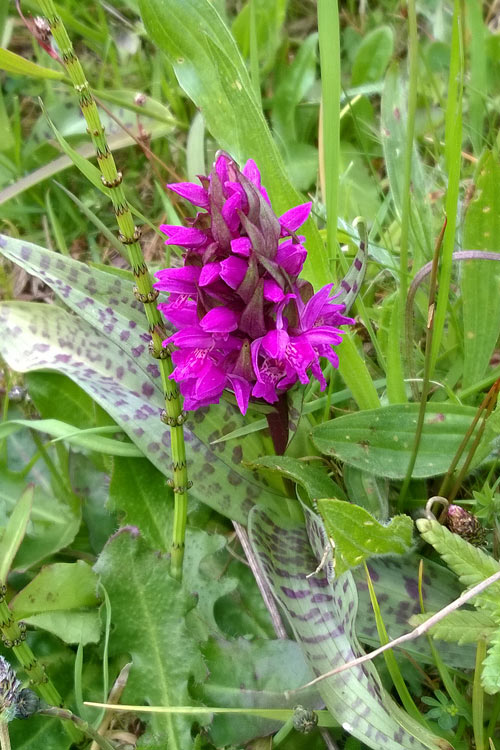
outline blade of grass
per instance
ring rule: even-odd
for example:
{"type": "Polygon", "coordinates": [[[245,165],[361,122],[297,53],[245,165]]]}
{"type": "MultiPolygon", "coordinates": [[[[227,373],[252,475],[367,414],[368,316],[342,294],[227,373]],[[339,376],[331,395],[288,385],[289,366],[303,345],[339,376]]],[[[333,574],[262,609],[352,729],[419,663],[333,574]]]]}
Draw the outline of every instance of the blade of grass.
{"type": "Polygon", "coordinates": [[[445,212],[447,224],[444,236],[442,258],[438,286],[438,296],[434,322],[434,331],[432,344],[429,376],[431,379],[436,365],[443,334],[449,295],[452,267],[452,257],[455,241],[461,160],[462,126],[462,108],[464,65],[464,57],[462,39],[462,13],[460,0],[455,0],[454,7],[447,105],[445,120],[445,159],[448,172],[448,185],[445,202],[445,212]]]}
{"type": "MultiPolygon", "coordinates": [[[[409,70],[408,109],[403,197],[401,223],[399,297],[398,311],[400,318],[399,329],[401,336],[404,331],[404,315],[408,286],[409,235],[411,212],[411,185],[412,159],[417,98],[418,70],[418,40],[416,10],[415,0],[408,0],[407,4],[408,22],[408,40],[409,50],[408,54],[409,70]]],[[[393,350],[392,357],[393,361],[392,374],[395,378],[401,373],[404,379],[404,367],[395,365],[394,360],[398,352],[393,350]]],[[[393,389],[398,398],[402,398],[407,401],[404,382],[397,386],[394,382],[393,389]]],[[[404,341],[401,341],[399,347],[399,357],[404,350],[404,341]]]]}
{"type": "Polygon", "coordinates": [[[341,71],[340,56],[339,25],[338,5],[337,0],[318,0],[318,22],[322,93],[321,123],[322,143],[322,151],[320,148],[320,159],[323,163],[323,171],[325,183],[323,199],[326,205],[327,221],[327,255],[329,266],[337,260],[337,224],[340,147],[340,106],[341,88],[340,75],[341,71]]]}
{"type": "Polygon", "coordinates": [[[484,732],[484,692],[481,683],[482,666],[486,653],[486,641],[482,638],[477,645],[472,698],[472,720],[475,745],[476,750],[486,750],[486,746],[484,732]]]}

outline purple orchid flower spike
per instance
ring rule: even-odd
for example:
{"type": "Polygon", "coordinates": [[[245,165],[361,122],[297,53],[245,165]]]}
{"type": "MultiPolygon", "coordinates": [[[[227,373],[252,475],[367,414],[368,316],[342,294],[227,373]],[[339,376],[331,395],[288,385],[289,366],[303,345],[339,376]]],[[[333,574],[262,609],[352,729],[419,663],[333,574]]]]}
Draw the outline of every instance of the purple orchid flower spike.
{"type": "Polygon", "coordinates": [[[185,248],[184,267],[157,271],[155,287],[169,294],[168,302],[159,303],[159,309],[178,330],[165,341],[178,347],[172,356],[175,369],[171,376],[180,386],[188,410],[219,402],[224,390],[231,390],[241,411],[245,415],[251,397],[279,406],[289,388],[298,382],[306,384],[312,375],[319,380],[322,390],[326,385],[319,359],[326,358],[336,367],[339,360],[332,348],[343,340],[340,326],[355,322],[344,315],[345,303],[332,297],[332,284],[314,294],[311,285],[299,277],[307,255],[304,238],[296,233],[309,216],[312,203],[301,204],[277,218],[273,211],[256,164],[250,159],[242,169],[225,153],[220,152],[210,175],[199,177],[200,184],[180,183],[167,186],[201,210],[188,222],[189,226],[162,225],[161,229],[167,236],[166,244],[175,244],[185,248]]]}

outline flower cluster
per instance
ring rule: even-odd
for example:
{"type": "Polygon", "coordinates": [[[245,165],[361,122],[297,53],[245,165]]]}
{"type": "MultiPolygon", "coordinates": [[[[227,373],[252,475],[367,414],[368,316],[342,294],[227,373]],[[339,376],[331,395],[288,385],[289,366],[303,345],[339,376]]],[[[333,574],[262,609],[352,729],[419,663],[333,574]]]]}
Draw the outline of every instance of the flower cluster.
{"type": "Polygon", "coordinates": [[[178,330],[165,341],[178,347],[172,356],[175,369],[171,377],[178,382],[188,410],[218,402],[224,389],[232,389],[241,412],[246,413],[250,396],[272,403],[298,380],[304,384],[309,382],[308,370],[320,381],[322,390],[326,384],[318,360],[324,356],[337,368],[338,358],[331,346],[342,342],[338,326],[354,322],[341,314],[345,306],[333,303],[330,284],[314,294],[311,285],[299,277],[307,254],[302,236],[295,234],[310,214],[311,203],[295,207],[278,218],[273,212],[257,166],[250,159],[241,171],[228,154],[220,153],[209,176],[198,177],[201,184],[178,183],[167,186],[202,210],[186,226],[162,225],[161,229],[168,237],[166,244],[185,247],[184,266],[157,271],[155,288],[169,293],[168,301],[157,306],[178,330]]]}

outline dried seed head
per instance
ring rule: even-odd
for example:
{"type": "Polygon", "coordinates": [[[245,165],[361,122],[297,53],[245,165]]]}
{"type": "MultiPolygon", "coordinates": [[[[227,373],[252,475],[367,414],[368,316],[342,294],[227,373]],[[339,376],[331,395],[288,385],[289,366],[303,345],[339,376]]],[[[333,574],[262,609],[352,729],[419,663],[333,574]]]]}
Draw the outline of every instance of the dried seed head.
{"type": "Polygon", "coordinates": [[[452,532],[458,535],[473,545],[479,546],[484,543],[486,536],[486,532],[479,521],[478,518],[460,506],[452,504],[448,507],[445,524],[452,532]]]}

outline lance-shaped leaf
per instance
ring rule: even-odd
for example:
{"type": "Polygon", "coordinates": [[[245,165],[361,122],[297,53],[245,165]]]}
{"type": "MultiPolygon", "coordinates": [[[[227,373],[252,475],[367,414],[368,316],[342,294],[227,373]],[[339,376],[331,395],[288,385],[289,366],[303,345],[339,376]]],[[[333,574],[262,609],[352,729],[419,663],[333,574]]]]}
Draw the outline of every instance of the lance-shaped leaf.
{"type": "MultiPolygon", "coordinates": [[[[419,403],[389,405],[378,409],[363,411],[345,415],[319,425],[312,432],[313,442],[322,453],[334,456],[345,463],[376,475],[396,479],[404,479],[413,447],[419,408],[419,403]]],[[[447,403],[433,403],[427,405],[421,440],[412,476],[416,478],[435,476],[446,472],[458,448],[476,413],[475,408],[447,403]]]]}
{"type": "MultiPolygon", "coordinates": [[[[115,655],[131,656],[133,663],[122,702],[142,705],[146,704],[158,706],[193,705],[188,693],[188,679],[192,673],[198,679],[204,675],[204,669],[196,643],[187,630],[185,618],[195,604],[195,599],[184,591],[181,584],[170,577],[168,558],[161,558],[148,547],[134,529],[121,529],[106,545],[95,567],[109,596],[111,607],[113,629],[109,646],[115,655]]],[[[138,748],[167,747],[171,750],[184,750],[192,746],[190,724],[195,719],[169,714],[154,714],[150,720],[150,731],[139,740],[138,748]]]]}
{"type": "MultiPolygon", "coordinates": [[[[484,376],[497,341],[500,324],[500,297],[498,293],[500,281],[500,264],[494,261],[481,262],[467,261],[463,264],[460,281],[462,295],[464,335],[463,339],[464,359],[463,387],[467,387],[478,381],[484,376]]],[[[495,155],[487,151],[480,164],[475,193],[468,205],[465,219],[464,234],[464,247],[500,252],[499,232],[500,228],[500,198],[498,187],[500,176],[500,166],[495,155]]]]}
{"type": "MultiPolygon", "coordinates": [[[[27,334],[32,342],[39,326],[46,327],[39,314],[29,314],[28,309],[22,316],[22,324],[13,320],[22,314],[8,306],[12,330],[16,330],[13,339],[0,341],[0,349],[13,368],[24,372],[35,369],[53,369],[70,376],[109,413],[150,460],[165,474],[170,475],[170,433],[157,419],[164,404],[159,367],[148,353],[149,334],[145,330],[145,318],[142,306],[133,296],[133,283],[127,279],[99,270],[31,244],[0,235],[0,252],[50,286],[63,301],[97,331],[91,332],[82,324],[81,330],[72,317],[51,319],[52,338],[47,332],[29,357],[24,357],[18,337],[24,326],[28,326],[27,334]],[[99,387],[93,381],[92,370],[96,371],[99,387]],[[80,357],[84,350],[88,358],[80,357]]],[[[226,402],[193,412],[185,425],[190,477],[194,484],[190,494],[227,516],[245,523],[249,509],[257,497],[262,504],[279,507],[282,497],[242,465],[242,461],[252,461],[264,452],[261,437],[256,433],[238,442],[210,444],[219,438],[243,425],[244,419],[237,408],[226,402]]]]}
{"type": "Polygon", "coordinates": [[[335,569],[337,577],[347,570],[361,564],[372,556],[392,554],[402,554],[408,551],[412,542],[413,521],[409,516],[403,515],[394,516],[387,525],[382,524],[363,508],[345,501],[330,498],[317,500],[318,510],[323,520],[329,538],[334,539],[335,549],[335,569]]]}
{"type": "Polygon", "coordinates": [[[488,694],[493,695],[500,692],[500,629],[497,623],[497,629],[494,635],[486,657],[483,662],[483,668],[481,676],[481,681],[484,689],[488,694]]]}
{"type": "MultiPolygon", "coordinates": [[[[277,521],[264,511],[256,507],[251,511],[249,531],[252,543],[274,594],[286,613],[297,639],[316,676],[359,656],[362,652],[354,631],[357,602],[356,589],[350,572],[331,581],[323,569],[307,578],[316,568],[326,536],[319,518],[309,511],[310,535],[315,535],[311,525],[316,524],[315,556],[304,528],[277,521]]],[[[449,744],[431,735],[397,708],[385,692],[372,664],[365,664],[324,680],[316,685],[328,709],[345,730],[375,750],[390,750],[434,748],[450,748],[449,744]]]]}
{"type": "MultiPolygon", "coordinates": [[[[54,306],[43,306],[43,316],[37,303],[7,303],[0,306],[0,321],[5,335],[0,342],[0,351],[10,366],[20,372],[42,369],[53,369],[68,376],[76,382],[104,408],[159,470],[168,476],[171,470],[170,432],[159,419],[163,399],[159,386],[137,367],[132,357],[128,357],[102,335],[63,310],[54,306]]],[[[194,483],[192,495],[224,514],[241,522],[246,522],[247,513],[255,498],[272,506],[279,497],[253,477],[251,473],[237,462],[244,457],[245,444],[215,452],[202,443],[188,427],[185,434],[189,458],[189,471],[194,483]]],[[[220,423],[230,423],[235,410],[229,406],[218,409],[220,423]]],[[[195,413],[194,420],[204,420],[205,412],[195,413]]],[[[195,427],[195,421],[188,424],[195,427]]]]}

